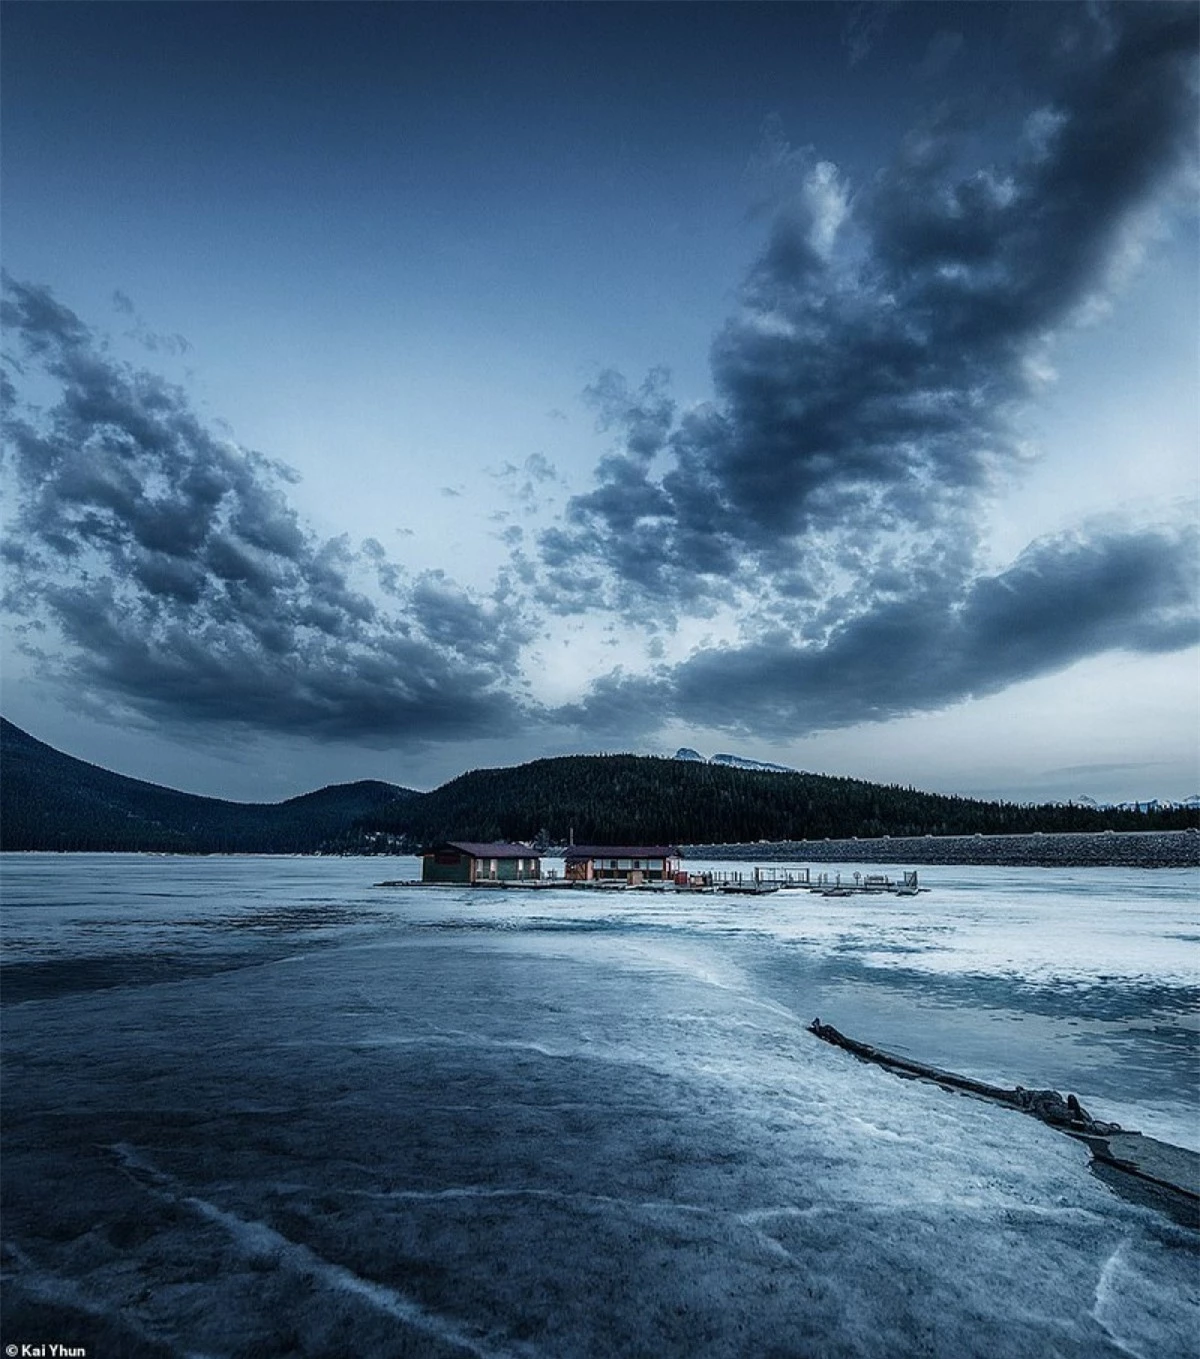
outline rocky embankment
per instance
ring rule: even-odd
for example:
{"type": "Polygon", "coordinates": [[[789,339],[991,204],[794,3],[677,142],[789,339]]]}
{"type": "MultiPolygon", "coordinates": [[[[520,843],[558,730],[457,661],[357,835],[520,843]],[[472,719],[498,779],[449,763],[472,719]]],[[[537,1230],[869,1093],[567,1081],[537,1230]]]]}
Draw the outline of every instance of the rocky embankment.
{"type": "Polygon", "coordinates": [[[690,846],[682,847],[685,859],[745,860],[763,864],[779,862],[870,863],[1071,867],[1187,867],[1200,865],[1200,832],[1192,829],[1180,831],[1140,832],[1060,833],[1001,835],[898,837],[690,846]]]}

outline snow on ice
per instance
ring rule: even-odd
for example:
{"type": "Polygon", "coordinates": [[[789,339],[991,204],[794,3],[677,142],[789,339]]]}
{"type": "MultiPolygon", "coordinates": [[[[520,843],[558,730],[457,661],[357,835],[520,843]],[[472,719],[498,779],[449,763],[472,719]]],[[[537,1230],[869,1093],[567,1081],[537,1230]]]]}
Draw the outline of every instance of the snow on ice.
{"type": "Polygon", "coordinates": [[[51,1336],[101,1355],[318,1356],[965,1356],[1192,1357],[1200,1323],[1196,1235],[1114,1194],[1089,1171],[1087,1149],[1032,1119],[871,1068],[805,1034],[815,1013],[879,1045],[928,1046],[927,1060],[1020,1080],[1100,1046],[1079,1096],[1101,1118],[1124,1096],[1135,1127],[1142,1113],[1183,1123],[1194,1109],[1194,1032],[1176,1021],[1194,1000],[1194,974],[1181,964],[1182,881],[1170,875],[1103,875],[1062,883],[1031,869],[1027,893],[988,875],[951,879],[916,900],[735,899],[371,890],[372,861],[36,859],[5,862],[4,1342],[51,1336]],[[1124,965],[1114,941],[1123,921],[1134,933],[1124,965]]]}

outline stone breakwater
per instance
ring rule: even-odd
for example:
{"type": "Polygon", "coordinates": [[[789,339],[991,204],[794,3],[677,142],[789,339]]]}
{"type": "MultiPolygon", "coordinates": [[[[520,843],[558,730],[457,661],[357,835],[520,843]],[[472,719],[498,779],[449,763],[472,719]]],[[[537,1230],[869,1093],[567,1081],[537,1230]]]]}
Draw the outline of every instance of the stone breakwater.
{"type": "Polygon", "coordinates": [[[685,859],[741,860],[763,864],[789,862],[1072,867],[1200,867],[1200,832],[1190,829],[1182,831],[1020,834],[999,835],[899,837],[682,846],[685,859]]]}

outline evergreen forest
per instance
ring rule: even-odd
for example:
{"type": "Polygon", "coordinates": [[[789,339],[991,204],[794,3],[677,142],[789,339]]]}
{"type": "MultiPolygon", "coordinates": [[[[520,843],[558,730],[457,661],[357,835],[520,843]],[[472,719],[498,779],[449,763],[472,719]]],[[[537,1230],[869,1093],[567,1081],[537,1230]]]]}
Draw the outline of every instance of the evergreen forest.
{"type": "Polygon", "coordinates": [[[1120,830],[1179,830],[1198,823],[1195,808],[1140,811],[982,801],[811,773],[778,773],[690,761],[624,754],[557,757],[507,768],[472,770],[427,793],[371,780],[331,786],[278,803],[241,803],[192,795],[117,774],[63,754],[0,718],[0,849],[201,853],[409,853],[442,839],[522,841],[544,848],[569,843],[703,845],[788,840],[1120,830]]]}
{"type": "Polygon", "coordinates": [[[1036,806],[925,793],[912,788],[809,773],[779,773],[637,755],[590,755],[545,759],[514,767],[471,771],[430,792],[365,817],[364,825],[401,837],[412,848],[441,839],[536,841],[540,844],[688,844],[750,843],[757,841],[892,836],[1181,829],[1197,822],[1194,810],[1144,812],[1050,804],[1036,806]]]}

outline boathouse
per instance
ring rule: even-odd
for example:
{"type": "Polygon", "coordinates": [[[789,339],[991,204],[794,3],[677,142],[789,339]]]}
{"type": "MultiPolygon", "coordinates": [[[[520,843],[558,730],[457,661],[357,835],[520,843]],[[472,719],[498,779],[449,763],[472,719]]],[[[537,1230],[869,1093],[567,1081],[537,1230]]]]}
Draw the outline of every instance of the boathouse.
{"type": "Polygon", "coordinates": [[[677,846],[570,846],[564,854],[566,879],[573,881],[623,881],[633,885],[646,881],[663,881],[673,878],[678,870],[681,853],[677,846]]]}
{"type": "Polygon", "coordinates": [[[541,878],[540,858],[532,846],[503,842],[442,842],[422,851],[422,880],[426,882],[474,884],[478,883],[531,881],[541,878]]]}

